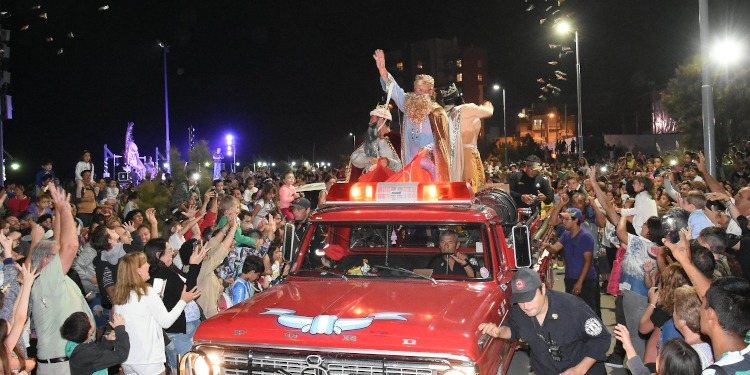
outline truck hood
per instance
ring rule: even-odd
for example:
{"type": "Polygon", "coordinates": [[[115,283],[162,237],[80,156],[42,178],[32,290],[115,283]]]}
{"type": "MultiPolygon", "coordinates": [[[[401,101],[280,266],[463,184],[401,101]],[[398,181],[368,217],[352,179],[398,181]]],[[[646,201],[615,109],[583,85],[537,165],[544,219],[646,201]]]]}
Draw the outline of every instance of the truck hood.
{"type": "Polygon", "coordinates": [[[197,342],[229,343],[244,346],[264,346],[306,348],[319,351],[338,348],[351,352],[372,350],[454,354],[476,359],[480,350],[477,343],[479,336],[478,325],[487,319],[487,309],[479,306],[494,305],[499,297],[492,292],[491,282],[440,281],[436,285],[427,280],[307,279],[294,278],[256,296],[252,300],[229,309],[202,323],[194,336],[197,342]]]}

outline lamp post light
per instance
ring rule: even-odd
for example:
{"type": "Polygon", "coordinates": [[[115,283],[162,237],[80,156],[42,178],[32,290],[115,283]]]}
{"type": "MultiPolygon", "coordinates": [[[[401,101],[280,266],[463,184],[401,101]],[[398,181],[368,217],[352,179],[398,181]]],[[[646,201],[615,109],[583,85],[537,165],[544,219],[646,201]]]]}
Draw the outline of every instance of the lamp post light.
{"type": "Polygon", "coordinates": [[[230,168],[232,173],[236,172],[236,149],[234,146],[234,138],[232,134],[228,134],[225,136],[226,144],[226,154],[227,156],[232,158],[231,168],[230,168]]]}
{"type": "Polygon", "coordinates": [[[744,56],[744,45],[738,40],[731,37],[724,37],[726,38],[716,41],[712,46],[710,52],[711,60],[727,68],[740,62],[744,56]]]}
{"type": "Polygon", "coordinates": [[[571,31],[574,32],[575,49],[576,57],[576,75],[577,97],[577,149],[579,157],[583,157],[583,145],[582,122],[582,112],[581,89],[581,78],[580,57],[580,53],[578,31],[577,29],[574,30],[572,25],[567,21],[560,21],[555,27],[557,32],[561,34],[569,34],[571,31]]]}
{"type": "Polygon", "coordinates": [[[165,120],[166,138],[165,142],[166,150],[166,162],[168,165],[166,169],[167,173],[171,173],[171,156],[170,133],[169,112],[168,89],[167,59],[167,55],[169,52],[170,47],[166,44],[158,40],[157,45],[162,49],[163,55],[163,70],[164,92],[164,100],[165,120]]]}
{"type": "Polygon", "coordinates": [[[356,136],[355,134],[350,132],[349,135],[349,136],[353,138],[353,149],[356,149],[356,136]]]}
{"type": "Polygon", "coordinates": [[[493,84],[493,91],[497,92],[502,89],[502,96],[503,118],[503,134],[504,156],[504,163],[508,164],[508,155],[507,132],[507,127],[506,104],[506,92],[504,86],[503,88],[498,84],[493,84]]]}
{"type": "MultiPolygon", "coordinates": [[[[729,73],[730,68],[739,64],[744,60],[745,56],[744,45],[736,37],[726,36],[725,37],[713,43],[710,49],[710,57],[713,64],[723,68],[724,78],[723,89],[728,91],[730,82],[729,73]]],[[[731,140],[733,116],[730,115],[726,122],[726,134],[729,134],[731,140]]],[[[707,167],[710,174],[714,175],[714,158],[707,158],[707,167]]],[[[707,141],[706,132],[710,130],[704,128],[704,144],[707,141]]],[[[713,141],[714,132],[711,128],[710,133],[711,137],[710,141],[713,141]]],[[[713,103],[710,103],[711,108],[713,111],[713,103]]]]}

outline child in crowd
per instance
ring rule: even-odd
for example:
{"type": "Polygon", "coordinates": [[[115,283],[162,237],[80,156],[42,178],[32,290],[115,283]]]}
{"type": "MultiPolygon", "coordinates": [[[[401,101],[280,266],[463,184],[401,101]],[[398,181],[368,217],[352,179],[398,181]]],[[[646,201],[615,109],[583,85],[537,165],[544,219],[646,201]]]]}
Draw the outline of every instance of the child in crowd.
{"type": "Polygon", "coordinates": [[[257,292],[262,291],[262,288],[257,282],[263,274],[265,270],[262,259],[259,257],[252,255],[248,255],[244,261],[240,275],[237,278],[232,286],[232,303],[237,304],[251,298],[257,290],[257,292]]]}
{"type": "Polygon", "coordinates": [[[294,185],[296,180],[295,177],[294,172],[289,171],[284,174],[283,185],[279,189],[279,207],[281,211],[288,220],[293,220],[294,218],[290,206],[293,201],[301,196],[296,190],[294,185]]]}
{"type": "Polygon", "coordinates": [[[285,277],[289,272],[290,268],[290,264],[284,261],[283,256],[281,245],[277,243],[269,260],[269,254],[264,254],[264,264],[270,264],[270,274],[267,271],[270,281],[269,280],[270,285],[275,285],[282,281],[283,277],[285,277]]]}
{"type": "Polygon", "coordinates": [[[113,330],[103,336],[103,340],[95,343],[92,339],[95,328],[86,314],[82,312],[75,312],[65,320],[60,330],[62,337],[68,341],[65,347],[65,354],[69,359],[71,374],[83,374],[104,375],[108,373],[107,368],[120,364],[127,359],[130,348],[129,336],[124,327],[125,322],[122,316],[116,313],[112,314],[112,319],[109,323],[113,330]]]}

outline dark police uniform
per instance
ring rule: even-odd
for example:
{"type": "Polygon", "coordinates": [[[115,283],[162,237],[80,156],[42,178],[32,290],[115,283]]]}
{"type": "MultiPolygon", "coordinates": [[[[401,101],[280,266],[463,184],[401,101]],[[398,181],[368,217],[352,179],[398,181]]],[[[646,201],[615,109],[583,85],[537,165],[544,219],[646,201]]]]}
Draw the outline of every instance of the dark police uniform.
{"type": "Polygon", "coordinates": [[[529,344],[531,355],[531,366],[536,375],[557,374],[577,365],[584,357],[590,357],[598,361],[589,370],[587,374],[606,375],[604,363],[610,344],[611,335],[602,322],[590,308],[578,297],[569,294],[547,289],[546,293],[548,300],[548,310],[541,327],[536,318],[527,316],[516,303],[511,310],[507,325],[511,331],[511,340],[522,339],[529,344]]]}
{"type": "Polygon", "coordinates": [[[544,204],[552,204],[554,197],[554,192],[548,180],[546,179],[540,174],[533,178],[529,176],[522,170],[511,175],[508,180],[509,186],[509,192],[516,202],[517,207],[522,208],[531,207],[522,201],[521,196],[526,194],[530,194],[536,197],[541,191],[546,197],[544,204]]]}

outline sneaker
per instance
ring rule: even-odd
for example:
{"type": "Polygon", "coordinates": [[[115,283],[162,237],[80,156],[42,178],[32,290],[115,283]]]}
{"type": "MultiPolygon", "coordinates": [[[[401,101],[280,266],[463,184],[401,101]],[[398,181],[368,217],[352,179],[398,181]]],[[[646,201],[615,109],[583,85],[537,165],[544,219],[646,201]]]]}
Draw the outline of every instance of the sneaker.
{"type": "Polygon", "coordinates": [[[604,364],[608,367],[615,368],[622,368],[624,367],[623,362],[624,362],[624,358],[620,355],[615,353],[612,353],[607,356],[607,358],[604,364]]]}

